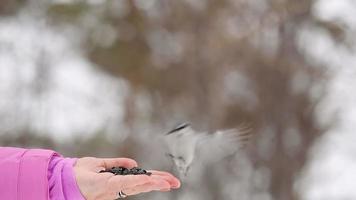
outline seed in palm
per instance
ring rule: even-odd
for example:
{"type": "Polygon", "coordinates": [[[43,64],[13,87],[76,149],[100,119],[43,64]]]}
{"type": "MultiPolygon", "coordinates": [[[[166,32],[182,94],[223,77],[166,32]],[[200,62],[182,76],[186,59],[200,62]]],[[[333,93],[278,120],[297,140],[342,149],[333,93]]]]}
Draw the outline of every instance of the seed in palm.
{"type": "Polygon", "coordinates": [[[146,171],[146,170],[136,167],[129,169],[128,169],[124,167],[112,167],[111,169],[101,170],[100,173],[104,173],[106,172],[113,173],[115,175],[147,175],[149,176],[153,174],[151,173],[146,171]]]}

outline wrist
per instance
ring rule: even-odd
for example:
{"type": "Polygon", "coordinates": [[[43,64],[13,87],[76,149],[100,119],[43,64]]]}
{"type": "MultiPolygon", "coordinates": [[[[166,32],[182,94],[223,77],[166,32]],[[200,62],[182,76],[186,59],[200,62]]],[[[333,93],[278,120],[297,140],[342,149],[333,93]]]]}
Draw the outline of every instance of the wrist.
{"type": "Polygon", "coordinates": [[[73,167],[77,159],[73,158],[65,158],[57,156],[54,156],[51,160],[49,164],[48,173],[49,191],[49,195],[50,199],[73,199],[84,200],[84,199],[78,187],[73,167]]]}

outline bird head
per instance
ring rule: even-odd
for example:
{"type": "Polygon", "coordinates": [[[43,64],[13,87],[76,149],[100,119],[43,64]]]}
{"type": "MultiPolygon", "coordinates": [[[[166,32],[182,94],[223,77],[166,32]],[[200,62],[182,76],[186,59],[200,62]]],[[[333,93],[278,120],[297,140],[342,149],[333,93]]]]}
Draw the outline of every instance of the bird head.
{"type": "Polygon", "coordinates": [[[165,135],[167,146],[167,151],[166,155],[171,159],[181,178],[186,177],[189,171],[190,167],[193,162],[195,155],[196,139],[196,135],[191,128],[189,124],[182,124],[171,131],[165,135]]]}

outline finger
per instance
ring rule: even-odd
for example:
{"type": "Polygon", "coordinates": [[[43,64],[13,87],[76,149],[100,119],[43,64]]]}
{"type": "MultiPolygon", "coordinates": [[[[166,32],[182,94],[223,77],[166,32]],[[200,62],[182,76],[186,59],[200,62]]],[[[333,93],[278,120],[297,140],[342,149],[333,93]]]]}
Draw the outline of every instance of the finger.
{"type": "Polygon", "coordinates": [[[113,167],[121,167],[130,168],[137,167],[138,165],[136,161],[132,159],[126,158],[107,158],[105,159],[101,159],[102,161],[102,166],[106,168],[104,169],[109,169],[113,167]]]}
{"type": "Polygon", "coordinates": [[[175,178],[170,177],[165,175],[151,175],[154,177],[160,177],[158,178],[163,179],[169,183],[171,188],[175,188],[175,189],[179,188],[181,184],[180,181],[175,178]]]}
{"type": "Polygon", "coordinates": [[[163,178],[170,183],[171,187],[175,188],[179,188],[181,185],[180,180],[175,177],[171,174],[167,172],[162,171],[150,170],[149,172],[153,173],[152,174],[152,176],[159,176],[163,178]]]}
{"type": "Polygon", "coordinates": [[[116,175],[118,176],[113,176],[109,178],[108,183],[112,189],[113,190],[115,191],[124,189],[125,188],[129,188],[150,183],[152,183],[154,180],[155,179],[151,177],[146,175],[124,175],[126,176],[116,175]]]}
{"type": "Polygon", "coordinates": [[[133,188],[124,189],[125,193],[129,195],[135,195],[141,193],[149,192],[154,191],[169,191],[170,189],[170,185],[167,181],[157,179],[159,180],[154,180],[153,182],[143,185],[137,186],[133,188]]]}
{"type": "Polygon", "coordinates": [[[177,178],[175,176],[168,172],[155,170],[149,170],[149,172],[153,173],[151,174],[159,175],[163,175],[168,176],[172,178],[177,178]]]}
{"type": "Polygon", "coordinates": [[[169,191],[170,189],[170,185],[167,181],[161,180],[155,180],[150,183],[149,183],[142,185],[137,186],[132,188],[123,189],[122,191],[126,194],[130,196],[132,195],[136,195],[141,193],[145,193],[153,191],[169,191]]]}

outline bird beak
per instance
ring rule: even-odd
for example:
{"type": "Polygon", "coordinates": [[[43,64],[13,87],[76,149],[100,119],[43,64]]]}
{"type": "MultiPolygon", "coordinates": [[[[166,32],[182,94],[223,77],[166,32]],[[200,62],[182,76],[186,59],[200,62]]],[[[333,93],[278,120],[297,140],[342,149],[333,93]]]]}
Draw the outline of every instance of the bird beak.
{"type": "Polygon", "coordinates": [[[178,169],[180,177],[181,178],[186,178],[189,171],[189,167],[179,167],[178,169]]]}

